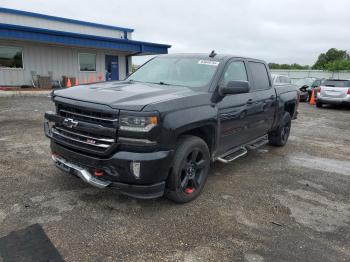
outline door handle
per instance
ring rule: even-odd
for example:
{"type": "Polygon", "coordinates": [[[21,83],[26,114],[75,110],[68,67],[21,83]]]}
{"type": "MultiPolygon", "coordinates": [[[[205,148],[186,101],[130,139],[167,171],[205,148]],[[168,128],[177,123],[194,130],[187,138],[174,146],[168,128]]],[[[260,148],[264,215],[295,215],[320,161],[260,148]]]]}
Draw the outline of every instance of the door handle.
{"type": "Polygon", "coordinates": [[[249,104],[253,104],[253,99],[248,99],[246,103],[246,104],[251,105],[249,104]]]}

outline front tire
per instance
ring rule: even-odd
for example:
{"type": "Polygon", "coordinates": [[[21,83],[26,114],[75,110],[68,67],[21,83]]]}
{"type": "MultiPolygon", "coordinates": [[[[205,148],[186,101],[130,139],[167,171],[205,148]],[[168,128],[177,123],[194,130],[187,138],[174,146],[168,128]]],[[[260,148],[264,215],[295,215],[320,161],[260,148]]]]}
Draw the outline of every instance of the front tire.
{"type": "Polygon", "coordinates": [[[207,145],[201,138],[194,136],[186,135],[181,137],[180,137],[175,154],[172,171],[167,180],[167,186],[166,197],[178,203],[185,203],[193,200],[200,195],[207,179],[210,165],[210,153],[207,145]]]}
{"type": "Polygon", "coordinates": [[[285,112],[283,116],[281,121],[281,125],[275,130],[270,132],[268,136],[269,142],[270,145],[275,146],[280,146],[278,147],[284,146],[287,142],[289,137],[291,126],[291,117],[289,113],[287,112],[285,112]]]}

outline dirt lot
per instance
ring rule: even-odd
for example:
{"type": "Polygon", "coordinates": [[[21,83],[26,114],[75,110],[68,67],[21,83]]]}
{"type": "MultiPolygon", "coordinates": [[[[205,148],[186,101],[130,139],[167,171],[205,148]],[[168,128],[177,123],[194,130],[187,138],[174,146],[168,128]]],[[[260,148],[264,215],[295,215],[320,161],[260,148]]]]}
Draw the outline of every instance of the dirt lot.
{"type": "MultiPolygon", "coordinates": [[[[299,119],[293,122],[291,139],[284,148],[263,147],[228,165],[216,163],[213,167],[203,194],[194,202],[184,205],[177,205],[165,199],[147,200],[136,200],[108,190],[103,191],[93,188],[79,180],[68,176],[56,169],[50,159],[49,142],[42,133],[43,112],[53,107],[47,97],[19,97],[15,98],[0,98],[0,244],[11,231],[24,230],[30,226],[38,223],[61,255],[67,261],[250,261],[350,261],[350,110],[345,108],[318,109],[301,103],[299,119]]],[[[4,250],[0,248],[0,260],[6,261],[4,250]]]]}

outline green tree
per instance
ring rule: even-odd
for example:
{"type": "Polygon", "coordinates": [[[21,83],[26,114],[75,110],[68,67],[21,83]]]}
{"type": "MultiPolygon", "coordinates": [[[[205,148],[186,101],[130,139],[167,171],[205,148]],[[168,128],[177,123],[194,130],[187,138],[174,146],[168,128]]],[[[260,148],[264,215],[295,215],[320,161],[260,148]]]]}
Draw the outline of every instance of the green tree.
{"type": "Polygon", "coordinates": [[[325,65],[325,69],[331,71],[335,71],[346,70],[350,70],[350,60],[338,60],[330,62],[325,65]]]}
{"type": "Polygon", "coordinates": [[[280,65],[276,63],[269,63],[268,65],[270,69],[280,69],[280,65]]]}
{"type": "Polygon", "coordinates": [[[316,62],[312,67],[314,69],[327,70],[327,65],[335,61],[342,61],[342,60],[346,61],[350,59],[350,57],[346,50],[339,50],[335,48],[331,48],[325,53],[321,53],[318,57],[317,61],[316,62]]]}
{"type": "Polygon", "coordinates": [[[268,64],[270,69],[283,69],[287,70],[291,69],[295,69],[300,70],[307,69],[311,68],[307,65],[300,65],[296,63],[290,64],[292,65],[286,64],[280,64],[274,63],[270,63],[268,64]]]}

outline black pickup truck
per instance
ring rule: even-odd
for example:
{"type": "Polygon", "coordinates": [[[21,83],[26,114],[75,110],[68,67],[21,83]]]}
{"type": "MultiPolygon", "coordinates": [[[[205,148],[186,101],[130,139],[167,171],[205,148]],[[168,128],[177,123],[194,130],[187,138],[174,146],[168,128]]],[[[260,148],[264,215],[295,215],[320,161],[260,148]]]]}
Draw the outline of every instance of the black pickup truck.
{"type": "Polygon", "coordinates": [[[52,99],[56,106],[56,112],[45,112],[45,133],[51,140],[52,158],[58,167],[68,173],[79,177],[87,183],[100,188],[110,187],[130,196],[141,198],[152,198],[165,196],[177,202],[184,203],[192,200],[200,194],[206,182],[211,162],[218,161],[227,163],[247,153],[247,149],[253,149],[268,143],[274,146],[285,146],[289,135],[292,119],[297,118],[298,94],[294,86],[290,85],[274,88],[268,68],[264,61],[248,58],[211,53],[210,55],[200,54],[182,54],[158,56],[146,63],[124,81],[107,82],[78,86],[53,92],[52,99]]]}

